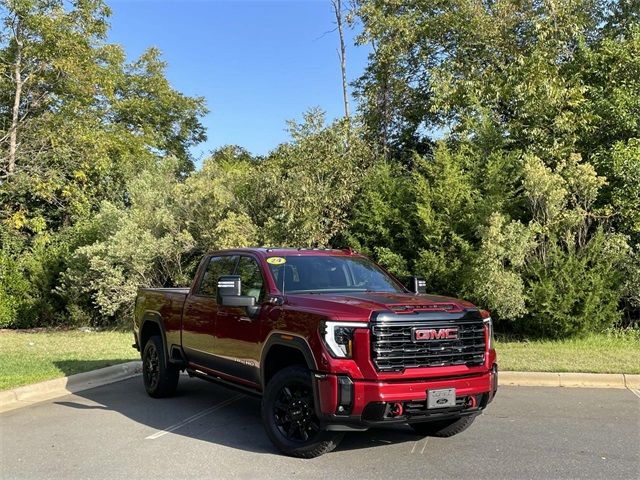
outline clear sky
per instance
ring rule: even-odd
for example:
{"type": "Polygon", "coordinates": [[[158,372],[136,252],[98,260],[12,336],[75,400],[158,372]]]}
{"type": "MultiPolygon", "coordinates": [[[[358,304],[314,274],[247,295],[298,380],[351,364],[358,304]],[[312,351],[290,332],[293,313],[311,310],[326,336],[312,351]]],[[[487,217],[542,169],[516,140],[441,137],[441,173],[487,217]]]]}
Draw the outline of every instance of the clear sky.
{"type": "MultiPolygon", "coordinates": [[[[330,0],[251,1],[239,0],[175,0],[106,0],[112,10],[110,41],[123,45],[130,59],[134,59],[150,46],[160,47],[168,64],[167,76],[174,87],[185,94],[205,96],[210,113],[204,120],[209,141],[193,150],[197,161],[216,148],[228,144],[237,144],[256,154],[264,154],[288,138],[285,128],[287,119],[300,119],[302,113],[310,107],[319,106],[327,112],[328,119],[339,117],[343,112],[340,71],[337,49],[339,44],[334,18],[330,0]]],[[[367,48],[353,46],[354,31],[347,31],[347,72],[350,81],[358,77],[366,66],[367,48]]]]}

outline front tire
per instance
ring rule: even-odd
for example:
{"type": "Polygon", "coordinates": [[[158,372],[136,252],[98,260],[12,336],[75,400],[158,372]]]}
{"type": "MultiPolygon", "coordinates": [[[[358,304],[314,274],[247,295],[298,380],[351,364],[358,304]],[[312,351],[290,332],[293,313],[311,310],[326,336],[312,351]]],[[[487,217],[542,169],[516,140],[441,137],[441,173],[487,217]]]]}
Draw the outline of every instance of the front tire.
{"type": "Polygon", "coordinates": [[[262,402],[262,419],[268,437],[280,451],[288,455],[301,458],[313,458],[329,452],[335,449],[344,435],[331,432],[323,431],[315,411],[311,374],[309,370],[301,366],[291,366],[280,371],[270,380],[265,389],[262,402]]]}
{"type": "Polygon", "coordinates": [[[410,424],[414,431],[419,434],[425,436],[441,437],[445,438],[453,436],[467,429],[473,422],[475,420],[475,416],[464,416],[458,418],[428,422],[410,424]]]}
{"type": "Polygon", "coordinates": [[[142,358],[143,366],[143,380],[145,388],[149,396],[156,398],[160,398],[172,396],[176,391],[180,372],[178,368],[165,362],[165,354],[161,336],[156,335],[149,338],[143,350],[142,358]]]}

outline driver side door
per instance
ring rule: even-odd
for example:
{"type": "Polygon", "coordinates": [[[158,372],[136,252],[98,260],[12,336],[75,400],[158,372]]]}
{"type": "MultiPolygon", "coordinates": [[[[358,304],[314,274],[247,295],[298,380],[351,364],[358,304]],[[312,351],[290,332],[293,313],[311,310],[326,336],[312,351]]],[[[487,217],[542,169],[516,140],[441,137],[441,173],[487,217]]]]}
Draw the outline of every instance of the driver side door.
{"type": "Polygon", "coordinates": [[[258,386],[260,382],[259,367],[261,320],[265,309],[262,305],[265,297],[265,284],[261,268],[254,256],[240,255],[234,275],[240,275],[242,284],[241,295],[252,296],[256,299],[256,307],[241,307],[219,306],[216,318],[216,339],[214,345],[215,369],[231,375],[253,386],[258,386]]]}
{"type": "Polygon", "coordinates": [[[204,367],[214,368],[215,359],[214,355],[216,318],[221,307],[216,301],[219,276],[230,275],[235,271],[238,255],[221,255],[210,257],[199,281],[185,301],[183,313],[182,346],[188,360],[204,367]]]}

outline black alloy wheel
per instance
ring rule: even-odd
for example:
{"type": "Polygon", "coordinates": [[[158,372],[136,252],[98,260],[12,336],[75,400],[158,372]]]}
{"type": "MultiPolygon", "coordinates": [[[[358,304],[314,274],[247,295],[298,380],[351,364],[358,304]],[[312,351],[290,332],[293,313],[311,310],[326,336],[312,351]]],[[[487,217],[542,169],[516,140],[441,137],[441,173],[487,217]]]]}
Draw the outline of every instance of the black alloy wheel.
{"type": "Polygon", "coordinates": [[[293,365],[285,368],[277,372],[267,383],[262,400],[262,414],[263,422],[267,435],[277,448],[287,455],[303,458],[313,458],[329,452],[336,448],[344,434],[340,432],[327,431],[323,429],[316,413],[312,383],[312,373],[303,365],[293,365]]]}
{"type": "Polygon", "coordinates": [[[147,340],[142,355],[143,367],[142,365],[143,380],[146,391],[152,397],[158,398],[171,396],[175,393],[177,386],[180,372],[177,366],[165,362],[165,355],[162,340],[160,336],[154,335],[147,340]]]}
{"type": "Polygon", "coordinates": [[[160,379],[160,362],[157,348],[153,342],[149,342],[145,350],[145,354],[143,362],[143,373],[145,386],[151,390],[156,390],[160,379]]]}
{"type": "Polygon", "coordinates": [[[297,383],[293,383],[282,387],[276,400],[274,406],[274,416],[276,425],[281,434],[292,441],[305,442],[317,435],[320,431],[320,425],[313,408],[313,395],[311,390],[305,385],[297,383]]]}

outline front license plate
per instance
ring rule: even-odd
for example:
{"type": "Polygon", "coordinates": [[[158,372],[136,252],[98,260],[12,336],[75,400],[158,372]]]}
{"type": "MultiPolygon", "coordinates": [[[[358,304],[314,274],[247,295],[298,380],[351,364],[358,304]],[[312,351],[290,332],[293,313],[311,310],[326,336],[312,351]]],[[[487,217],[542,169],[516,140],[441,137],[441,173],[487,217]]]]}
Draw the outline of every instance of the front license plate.
{"type": "Polygon", "coordinates": [[[456,393],[455,388],[450,388],[446,389],[428,390],[427,393],[427,408],[430,409],[444,408],[451,407],[455,407],[456,403],[456,393]]]}

